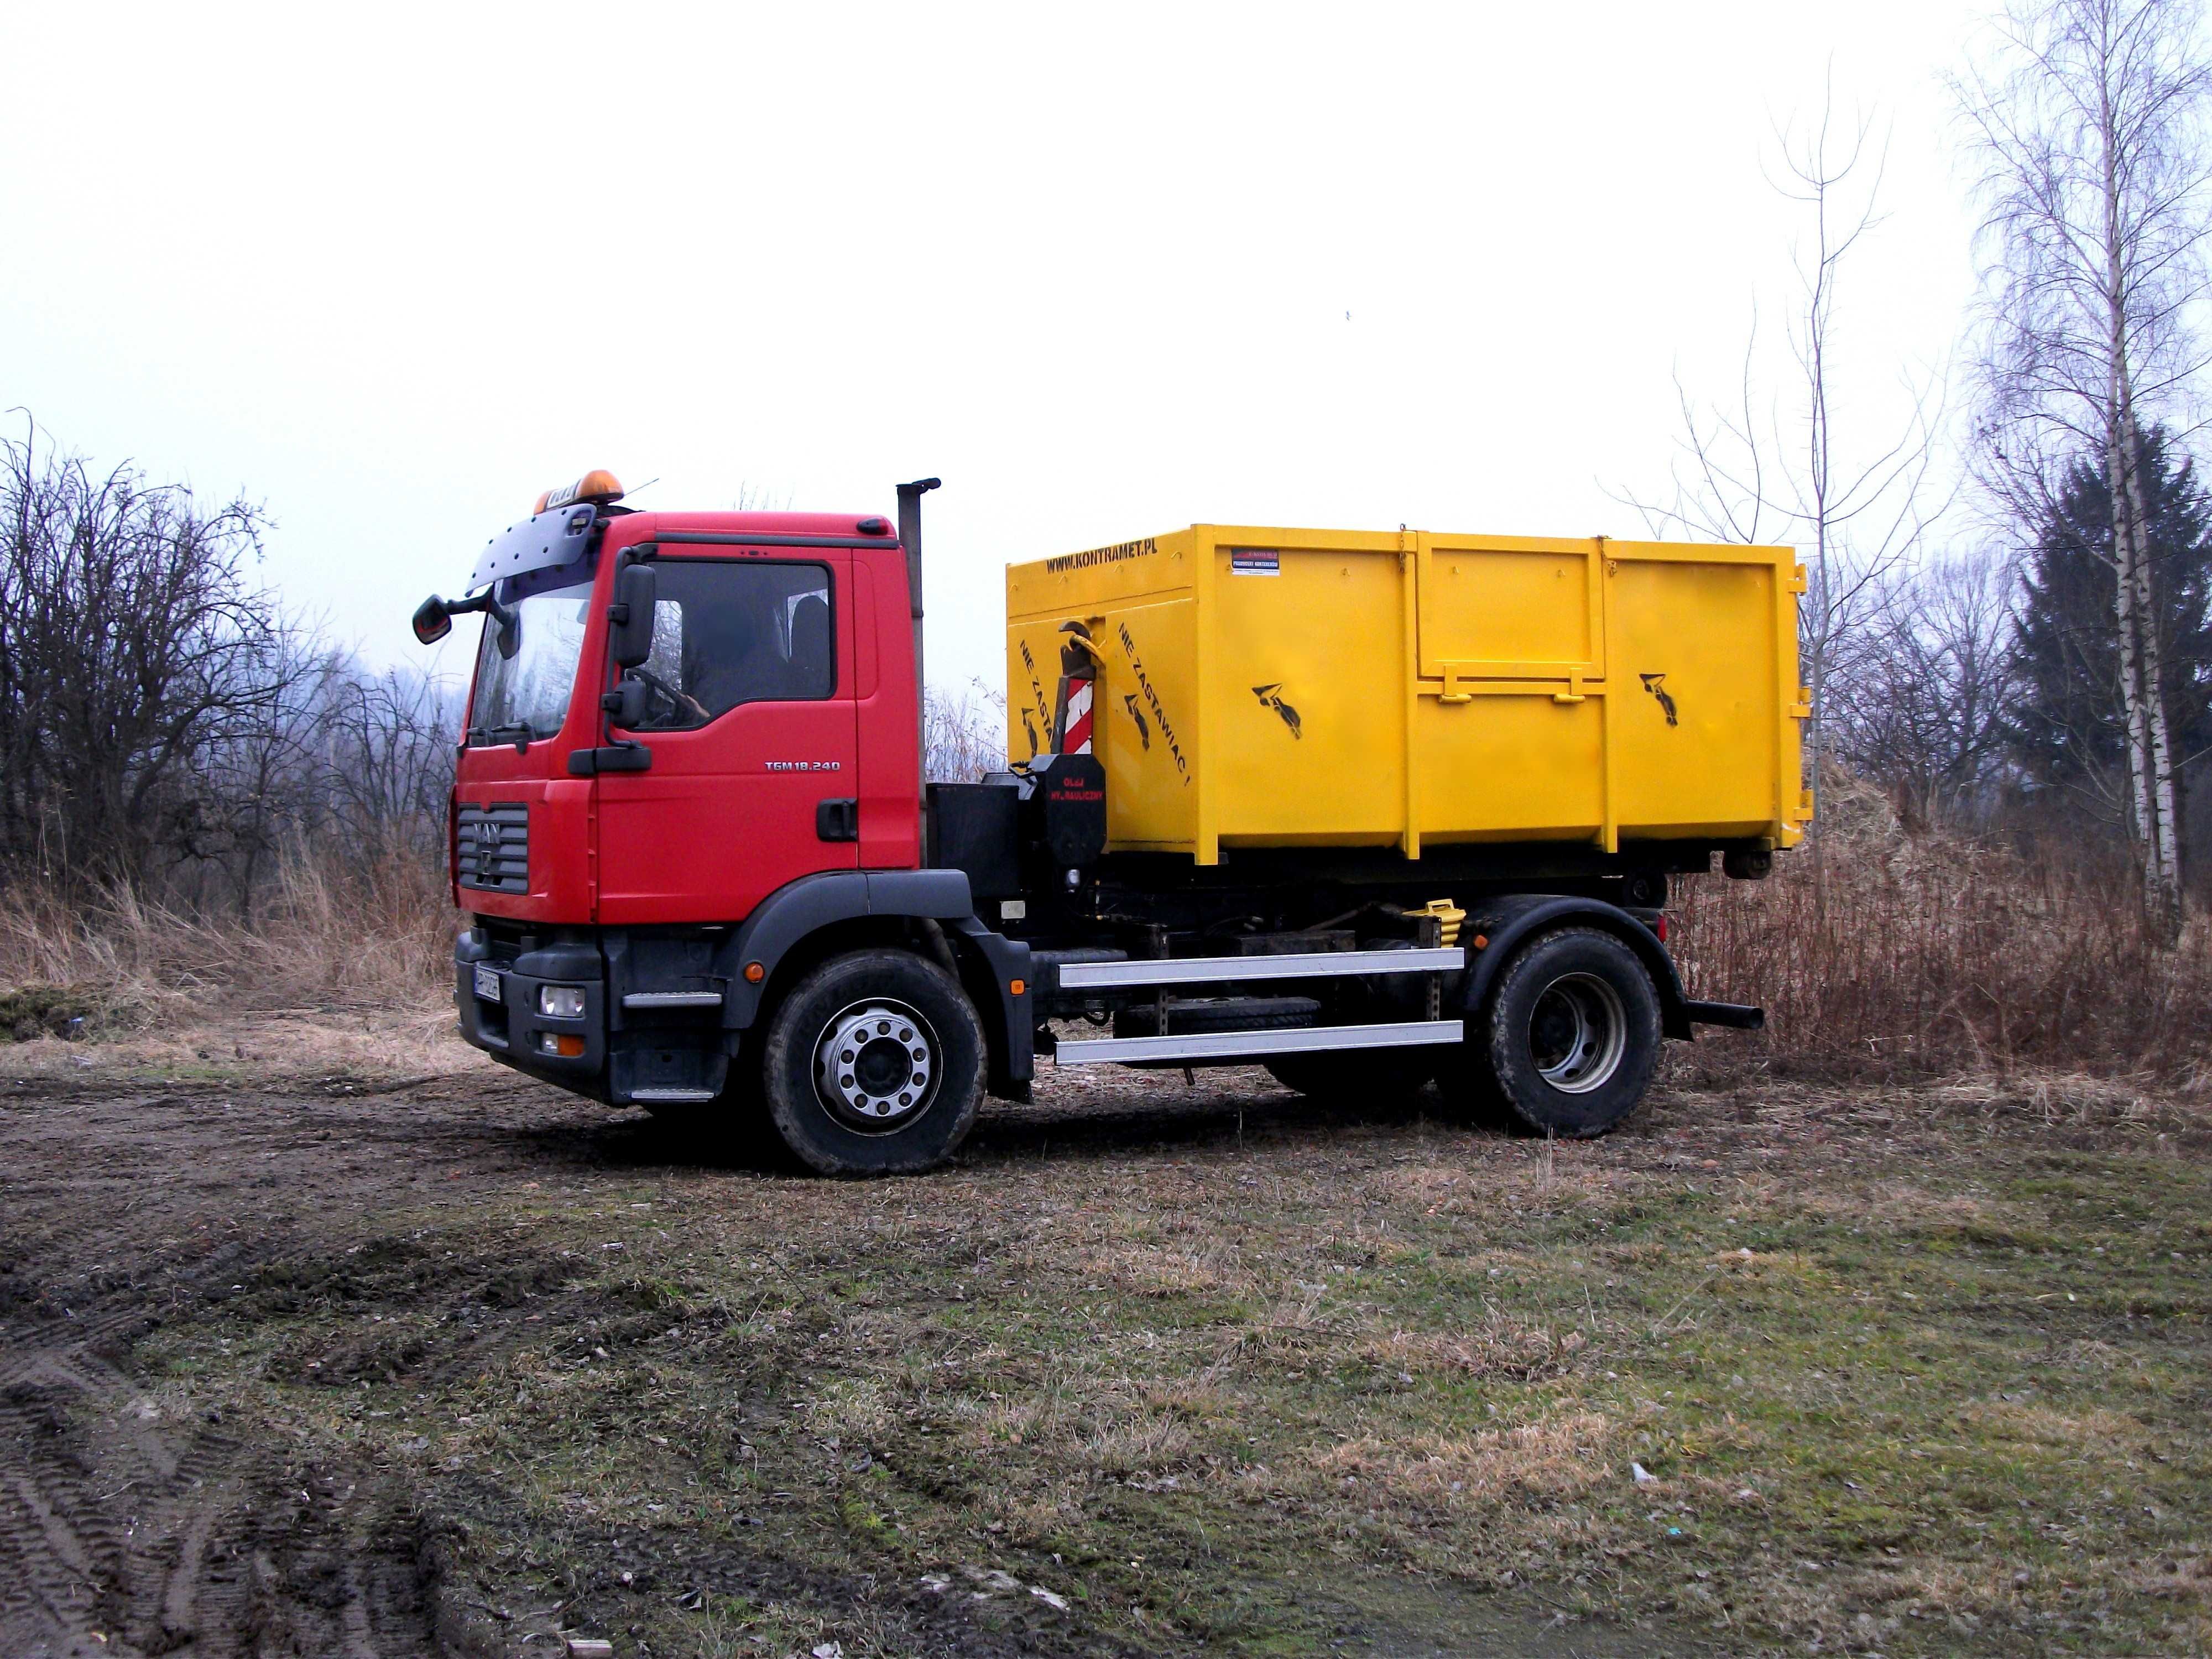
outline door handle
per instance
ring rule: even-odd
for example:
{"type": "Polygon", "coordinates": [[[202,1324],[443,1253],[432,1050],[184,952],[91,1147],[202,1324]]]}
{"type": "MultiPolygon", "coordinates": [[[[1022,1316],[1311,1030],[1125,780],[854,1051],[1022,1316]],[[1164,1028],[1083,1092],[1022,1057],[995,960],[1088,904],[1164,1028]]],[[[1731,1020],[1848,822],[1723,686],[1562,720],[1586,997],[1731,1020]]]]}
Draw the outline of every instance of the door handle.
{"type": "Polygon", "coordinates": [[[823,799],[817,804],[817,837],[823,842],[856,842],[859,838],[859,820],[857,799],[823,799]]]}
{"type": "Polygon", "coordinates": [[[641,743],[625,742],[606,746],[571,750],[568,758],[568,771],[572,775],[585,776],[621,772],[641,772],[651,769],[653,750],[641,743]]]}

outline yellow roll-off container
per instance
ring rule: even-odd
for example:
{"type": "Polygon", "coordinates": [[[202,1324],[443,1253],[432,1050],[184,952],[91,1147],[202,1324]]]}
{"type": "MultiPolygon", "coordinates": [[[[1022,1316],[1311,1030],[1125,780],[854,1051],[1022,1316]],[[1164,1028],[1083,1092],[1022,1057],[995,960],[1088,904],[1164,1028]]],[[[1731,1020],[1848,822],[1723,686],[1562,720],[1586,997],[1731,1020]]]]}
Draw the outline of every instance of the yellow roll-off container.
{"type": "Polygon", "coordinates": [[[1799,841],[1813,805],[1801,782],[1800,730],[1810,697],[1798,682],[1796,605],[1805,579],[1790,548],[1202,525],[1151,538],[1010,566],[1006,576],[1010,761],[1051,748],[1066,623],[1080,623],[1097,648],[1092,743],[1107,774],[1109,852],[1182,852],[1208,866],[1235,848],[1385,847],[1417,860],[1425,844],[1578,843],[1614,854],[1639,842],[1725,842],[1785,848],[1799,841]]]}

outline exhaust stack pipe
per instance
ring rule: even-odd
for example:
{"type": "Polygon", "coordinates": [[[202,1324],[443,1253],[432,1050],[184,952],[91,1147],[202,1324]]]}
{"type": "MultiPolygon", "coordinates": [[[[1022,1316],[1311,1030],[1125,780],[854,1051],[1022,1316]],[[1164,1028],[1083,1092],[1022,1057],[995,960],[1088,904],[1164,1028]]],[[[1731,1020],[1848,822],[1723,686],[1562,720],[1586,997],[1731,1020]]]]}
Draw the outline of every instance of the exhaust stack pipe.
{"type": "MultiPolygon", "coordinates": [[[[926,679],[924,674],[924,612],[922,585],[921,497],[941,486],[941,479],[933,477],[896,485],[898,534],[907,561],[913,629],[915,672],[917,691],[917,752],[920,787],[927,811],[927,747],[926,679]]],[[[922,828],[926,859],[928,827],[925,820],[922,828]]]]}

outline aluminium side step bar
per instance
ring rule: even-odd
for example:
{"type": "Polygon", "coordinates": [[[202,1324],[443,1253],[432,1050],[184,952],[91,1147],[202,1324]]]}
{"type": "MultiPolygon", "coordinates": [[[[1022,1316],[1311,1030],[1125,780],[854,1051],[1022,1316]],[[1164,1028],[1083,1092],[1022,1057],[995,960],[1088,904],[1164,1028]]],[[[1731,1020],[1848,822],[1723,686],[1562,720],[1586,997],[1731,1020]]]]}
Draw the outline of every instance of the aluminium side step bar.
{"type": "MultiPolygon", "coordinates": [[[[1139,960],[1063,963],[1057,969],[1060,988],[1072,990],[1456,971],[1464,966],[1465,952],[1458,947],[1314,952],[1276,956],[1139,960]]],[[[1295,1053],[1451,1043],[1463,1039],[1462,1021],[1425,1020],[1407,1022],[1061,1041],[1054,1053],[1055,1065],[1212,1060],[1295,1053]]]]}
{"type": "Polygon", "coordinates": [[[1055,1065],[1231,1058],[1240,1056],[1451,1043],[1462,1040],[1462,1021],[1441,1020],[1375,1024],[1326,1026],[1121,1038],[1060,1041],[1054,1053],[1055,1065]]]}
{"type": "Polygon", "coordinates": [[[1068,990],[1263,980],[1455,971],[1465,966],[1465,951],[1457,946],[1391,951],[1323,951],[1271,956],[1152,959],[1062,963],[1058,969],[1060,988],[1068,990]]]}

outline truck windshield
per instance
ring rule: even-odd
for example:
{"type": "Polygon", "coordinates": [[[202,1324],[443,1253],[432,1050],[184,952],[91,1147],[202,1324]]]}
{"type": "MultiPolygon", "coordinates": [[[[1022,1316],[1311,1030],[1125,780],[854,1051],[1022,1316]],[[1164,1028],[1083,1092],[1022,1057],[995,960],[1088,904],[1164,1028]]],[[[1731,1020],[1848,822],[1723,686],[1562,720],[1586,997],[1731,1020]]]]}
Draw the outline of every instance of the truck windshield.
{"type": "Polygon", "coordinates": [[[513,654],[502,653],[499,623],[487,617],[481,641],[467,741],[478,744],[509,742],[524,734],[536,739],[554,735],[563,723],[575,683],[592,593],[592,563],[587,562],[500,581],[495,595],[515,616],[513,654]]]}

